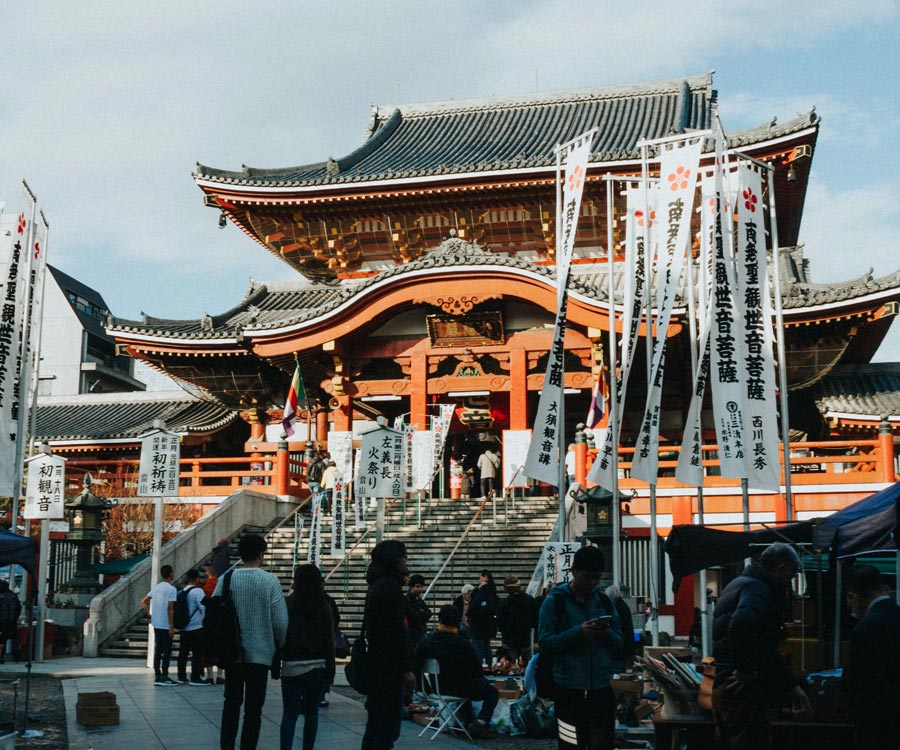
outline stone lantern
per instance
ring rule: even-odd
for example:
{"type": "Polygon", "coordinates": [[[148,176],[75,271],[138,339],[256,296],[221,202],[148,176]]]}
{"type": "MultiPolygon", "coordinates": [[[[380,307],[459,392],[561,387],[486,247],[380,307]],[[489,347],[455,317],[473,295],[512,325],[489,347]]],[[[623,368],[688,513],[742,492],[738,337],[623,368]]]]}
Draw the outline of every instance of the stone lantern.
{"type": "Polygon", "coordinates": [[[92,552],[95,545],[103,541],[103,532],[102,525],[104,513],[117,504],[117,500],[99,497],[91,492],[92,478],[90,474],[85,474],[83,482],[83,490],[65,504],[70,529],[65,538],[77,546],[75,576],[63,584],[67,588],[76,592],[76,596],[84,595],[89,599],[101,589],[95,576],[91,571],[93,556],[92,552]]]}
{"type": "MultiPolygon", "coordinates": [[[[573,499],[583,506],[586,515],[587,526],[581,542],[590,540],[591,544],[600,548],[604,555],[605,565],[604,575],[601,581],[602,586],[612,582],[612,552],[613,542],[612,493],[598,486],[594,486],[586,490],[573,494],[573,499]]],[[[619,493],[620,504],[632,500],[632,496],[619,493]]]]}

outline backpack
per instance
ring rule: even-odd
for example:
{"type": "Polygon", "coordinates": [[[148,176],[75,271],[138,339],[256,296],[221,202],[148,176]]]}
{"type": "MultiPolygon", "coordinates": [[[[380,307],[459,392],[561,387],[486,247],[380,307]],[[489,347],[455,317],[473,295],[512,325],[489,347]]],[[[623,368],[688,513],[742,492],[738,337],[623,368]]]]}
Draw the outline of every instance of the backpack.
{"type": "Polygon", "coordinates": [[[197,586],[187,586],[178,592],[174,605],[173,616],[173,625],[175,629],[182,630],[187,627],[191,619],[196,612],[200,605],[199,604],[190,612],[188,594],[192,590],[198,588],[197,586]]]}
{"type": "Polygon", "coordinates": [[[316,459],[307,466],[307,481],[310,482],[310,481],[318,483],[320,482],[324,473],[325,467],[321,460],[316,459]]]}
{"type": "MultiPolygon", "coordinates": [[[[557,687],[553,677],[554,657],[539,650],[534,675],[538,697],[548,700],[554,700],[557,687]]],[[[551,595],[554,604],[557,622],[566,622],[565,603],[562,595],[551,595]]],[[[609,615],[613,615],[613,604],[605,593],[597,591],[601,603],[609,615]]]]}
{"type": "Polygon", "coordinates": [[[222,594],[214,596],[207,601],[203,624],[206,639],[207,655],[211,664],[221,667],[227,668],[243,661],[243,652],[240,625],[235,606],[230,594],[230,584],[233,571],[228,571],[224,577],[222,594]]]}

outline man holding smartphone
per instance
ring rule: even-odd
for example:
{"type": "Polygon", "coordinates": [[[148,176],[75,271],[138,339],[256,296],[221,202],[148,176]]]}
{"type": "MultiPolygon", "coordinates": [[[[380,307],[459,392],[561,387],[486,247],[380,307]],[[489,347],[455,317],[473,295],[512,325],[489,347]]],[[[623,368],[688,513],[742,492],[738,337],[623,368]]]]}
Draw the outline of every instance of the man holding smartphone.
{"type": "Polygon", "coordinates": [[[597,588],[604,568],[604,558],[598,547],[580,548],[574,555],[570,582],[554,587],[541,605],[539,624],[540,652],[553,658],[553,677],[556,688],[554,700],[558,725],[558,750],[610,750],[614,747],[615,701],[610,683],[613,662],[622,649],[623,643],[620,622],[613,603],[608,596],[597,588]]]}

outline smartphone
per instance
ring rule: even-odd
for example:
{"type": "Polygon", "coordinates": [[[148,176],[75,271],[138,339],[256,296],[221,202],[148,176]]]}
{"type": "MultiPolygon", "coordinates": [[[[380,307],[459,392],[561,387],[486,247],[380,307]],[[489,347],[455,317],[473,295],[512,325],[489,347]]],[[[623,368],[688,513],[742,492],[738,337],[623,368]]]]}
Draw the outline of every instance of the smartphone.
{"type": "Polygon", "coordinates": [[[607,614],[608,615],[603,615],[597,618],[596,619],[600,622],[609,622],[612,618],[612,616],[607,614]]]}

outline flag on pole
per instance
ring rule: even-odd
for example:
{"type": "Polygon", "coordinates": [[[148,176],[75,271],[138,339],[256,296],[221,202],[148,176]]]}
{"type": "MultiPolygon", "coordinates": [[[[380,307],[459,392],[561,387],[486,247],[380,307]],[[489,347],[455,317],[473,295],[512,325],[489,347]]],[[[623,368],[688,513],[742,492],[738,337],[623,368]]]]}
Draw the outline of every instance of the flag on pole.
{"type": "Polygon", "coordinates": [[[594,429],[601,426],[606,413],[606,407],[608,396],[608,390],[605,377],[601,370],[594,386],[588,414],[586,420],[586,426],[593,430],[594,429]]]}
{"type": "Polygon", "coordinates": [[[294,426],[298,412],[298,405],[307,401],[303,381],[298,361],[297,362],[287,397],[282,422],[284,431],[288,437],[294,435],[294,426]]]}

